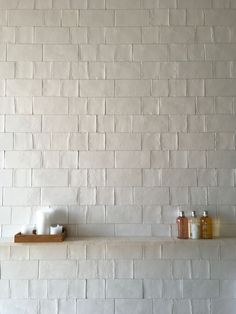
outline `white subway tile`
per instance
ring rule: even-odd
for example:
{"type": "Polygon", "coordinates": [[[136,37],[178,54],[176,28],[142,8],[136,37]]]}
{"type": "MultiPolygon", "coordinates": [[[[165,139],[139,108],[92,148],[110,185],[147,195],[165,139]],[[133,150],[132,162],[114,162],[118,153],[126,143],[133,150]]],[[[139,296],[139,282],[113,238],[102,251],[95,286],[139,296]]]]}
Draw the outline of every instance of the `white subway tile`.
{"type": "Polygon", "coordinates": [[[196,259],[200,257],[200,253],[198,248],[196,248],[196,246],[191,245],[191,243],[187,245],[186,243],[185,246],[182,246],[181,243],[177,244],[176,242],[175,244],[169,243],[165,243],[167,244],[163,245],[163,258],[172,258],[177,259],[178,257],[184,259],[196,259]]]}
{"type": "Polygon", "coordinates": [[[158,300],[159,299],[154,299],[153,309],[153,313],[156,314],[160,311],[162,311],[167,314],[171,314],[172,312],[173,305],[172,300],[166,300],[162,299],[158,300]]]}
{"type": "Polygon", "coordinates": [[[39,264],[39,278],[42,279],[74,279],[76,274],[76,261],[55,261],[51,260],[49,261],[45,261],[41,260],[39,264]]]}
{"type": "Polygon", "coordinates": [[[153,260],[141,260],[137,261],[134,261],[134,277],[136,278],[145,279],[170,279],[171,277],[171,265],[169,261],[153,260]]]}
{"type": "Polygon", "coordinates": [[[56,314],[57,312],[57,302],[58,301],[54,300],[42,299],[44,300],[40,300],[40,307],[41,313],[46,314],[56,314]]]}
{"type": "Polygon", "coordinates": [[[116,304],[115,302],[115,307],[116,313],[120,314],[124,314],[133,310],[138,313],[144,313],[151,314],[152,312],[152,305],[151,300],[133,300],[124,299],[120,300],[117,300],[116,304]]]}
{"type": "Polygon", "coordinates": [[[127,4],[127,1],[123,0],[108,0],[106,4],[106,7],[110,9],[139,9],[140,7],[140,0],[130,0],[127,4]]]}
{"type": "Polygon", "coordinates": [[[82,26],[105,27],[103,26],[113,26],[114,22],[114,14],[112,10],[106,10],[108,11],[100,10],[87,10],[85,11],[81,11],[79,24],[82,26]]]}
{"type": "MultiPolygon", "coordinates": [[[[147,80],[117,80],[115,83],[115,95],[118,97],[125,97],[130,96],[134,97],[141,96],[149,96],[151,91],[151,82],[147,80]]],[[[113,95],[108,95],[111,96],[113,95]]]]}
{"type": "Polygon", "coordinates": [[[88,135],[85,133],[71,133],[69,141],[69,146],[72,151],[77,150],[88,150],[88,135]]]}
{"type": "Polygon", "coordinates": [[[146,223],[151,223],[155,222],[156,223],[160,223],[161,221],[161,207],[159,206],[145,206],[143,209],[143,222],[146,223]]]}
{"type": "Polygon", "coordinates": [[[13,148],[13,134],[11,133],[1,133],[0,136],[0,146],[1,150],[12,150],[13,148]]]}
{"type": "Polygon", "coordinates": [[[109,223],[141,223],[142,216],[140,215],[142,214],[141,207],[139,206],[107,206],[106,209],[106,222],[109,223]]]}
{"type": "Polygon", "coordinates": [[[114,154],[111,152],[80,152],[79,157],[79,167],[82,168],[113,168],[114,166],[114,154]]]}
{"type": "Polygon", "coordinates": [[[133,277],[133,262],[130,260],[118,260],[120,261],[115,261],[115,278],[119,279],[123,279],[127,278],[132,279],[133,277]]]}
{"type": "Polygon", "coordinates": [[[89,150],[92,151],[101,150],[105,150],[105,134],[101,133],[90,133],[89,136],[89,150]]]}
{"type": "Polygon", "coordinates": [[[60,26],[61,18],[61,11],[59,10],[46,10],[45,13],[45,25],[48,26],[60,26]]]}
{"type": "Polygon", "coordinates": [[[38,205],[40,200],[40,189],[38,188],[6,188],[4,189],[3,200],[3,205],[19,206],[20,205],[38,205]]]}
{"type": "Polygon", "coordinates": [[[3,261],[1,265],[1,275],[2,279],[36,279],[38,275],[38,262],[36,261],[3,261]]]}
{"type": "Polygon", "coordinates": [[[76,314],[76,300],[65,300],[61,299],[59,300],[58,309],[58,313],[61,314],[67,314],[68,312],[72,314],[76,314]]]}
{"type": "Polygon", "coordinates": [[[182,114],[180,115],[187,114],[194,114],[195,112],[195,103],[194,98],[188,97],[162,97],[160,101],[160,113],[163,114],[182,114]]]}
{"type": "Polygon", "coordinates": [[[66,152],[61,152],[60,157],[60,167],[63,168],[77,168],[78,162],[78,152],[68,151],[64,151],[66,152]]]}
{"type": "Polygon", "coordinates": [[[139,151],[127,151],[123,152],[116,152],[115,156],[115,160],[116,168],[149,168],[150,166],[150,154],[149,152],[139,151]]]}
{"type": "MultiPolygon", "coordinates": [[[[193,260],[192,263],[192,278],[195,279],[209,279],[210,277],[210,269],[209,262],[205,260],[193,260]]],[[[217,282],[216,285],[217,287],[217,282]]]]}
{"type": "Polygon", "coordinates": [[[9,281],[7,280],[1,280],[0,287],[1,285],[1,298],[9,298],[10,293],[9,292],[9,281]]]}
{"type": "Polygon", "coordinates": [[[68,283],[67,280],[51,280],[49,281],[48,282],[48,297],[51,298],[66,298],[67,294],[67,292],[68,286],[67,288],[68,283]]]}
{"type": "MultiPolygon", "coordinates": [[[[106,42],[112,44],[125,44],[136,43],[136,44],[141,42],[141,32],[139,28],[133,27],[127,27],[129,28],[124,27],[120,28],[121,27],[117,27],[115,28],[107,28],[106,31],[106,42]]],[[[135,78],[139,77],[139,67],[136,63],[136,67],[132,66],[132,62],[131,64],[127,64],[130,69],[126,72],[127,71],[123,69],[123,74],[124,76],[122,78],[135,78]]],[[[116,69],[120,65],[114,65],[114,68],[113,68],[109,66],[108,69],[111,68],[110,70],[112,75],[108,75],[112,78],[120,78],[119,75],[118,77],[113,75],[113,73],[117,73],[118,76],[118,74],[116,69]]]]}
{"type": "Polygon", "coordinates": [[[151,236],[151,227],[150,225],[138,224],[132,224],[134,225],[126,224],[117,224],[116,227],[115,232],[116,236],[119,236],[124,237],[122,236],[131,237],[140,236],[142,237],[151,236]]]}
{"type": "Polygon", "coordinates": [[[228,312],[226,313],[233,314],[234,312],[234,311],[236,304],[235,299],[225,300],[227,299],[222,300],[219,298],[214,300],[213,299],[211,307],[212,311],[216,314],[219,314],[223,312],[228,312]]]}
{"type": "Polygon", "coordinates": [[[63,188],[59,188],[53,187],[55,188],[43,188],[42,191],[42,204],[47,205],[53,205],[57,204],[58,205],[73,205],[77,203],[77,196],[78,192],[76,188],[71,188],[67,187],[63,188]]]}
{"type": "Polygon", "coordinates": [[[10,283],[11,298],[14,299],[27,299],[28,297],[28,281],[26,280],[21,280],[17,279],[19,280],[11,280],[10,283]]]}
{"type": "Polygon", "coordinates": [[[146,188],[134,188],[134,200],[136,204],[145,205],[149,205],[162,204],[162,205],[170,203],[169,202],[169,192],[167,188],[163,188],[155,187],[148,188],[144,187],[146,188]]]}
{"type": "Polygon", "coordinates": [[[41,61],[42,59],[42,47],[41,45],[21,44],[14,44],[10,45],[9,45],[7,49],[7,59],[10,61],[41,61]]]}
{"type": "Polygon", "coordinates": [[[219,297],[219,281],[217,280],[184,280],[183,283],[183,296],[189,298],[193,298],[191,297],[198,298],[202,298],[206,299],[211,298],[215,298],[219,297]]]}
{"type": "Polygon", "coordinates": [[[83,299],[85,298],[86,288],[86,281],[84,280],[70,280],[68,286],[68,294],[71,299],[77,299],[75,298],[83,299]]]}
{"type": "Polygon", "coordinates": [[[10,26],[39,26],[43,25],[43,11],[39,10],[10,10],[8,16],[8,22],[10,26]]]}
{"type": "Polygon", "coordinates": [[[187,300],[183,299],[185,300],[174,300],[173,305],[173,313],[175,314],[182,313],[186,313],[186,314],[190,312],[191,311],[191,307],[190,300],[186,299],[187,300]]]}
{"type": "Polygon", "coordinates": [[[174,260],[173,263],[173,278],[180,279],[190,279],[191,273],[191,265],[189,260],[174,260]]]}
{"type": "Polygon", "coordinates": [[[72,115],[58,115],[52,116],[46,115],[43,117],[42,126],[42,130],[45,132],[74,132],[78,130],[77,119],[77,117],[72,115]]]}
{"type": "Polygon", "coordinates": [[[0,172],[0,182],[1,180],[0,185],[1,187],[10,186],[12,185],[12,170],[5,169],[1,169],[0,172]]]}
{"type": "Polygon", "coordinates": [[[140,100],[139,98],[135,98],[131,97],[133,98],[118,98],[120,99],[114,98],[107,98],[106,101],[106,113],[109,114],[123,114],[121,115],[128,114],[126,115],[133,114],[139,114],[140,112],[141,105],[140,100]]]}
{"type": "Polygon", "coordinates": [[[180,0],[178,6],[181,8],[203,8],[201,9],[207,8],[211,8],[211,1],[209,0],[199,0],[197,3],[193,0],[187,1],[189,0],[180,0]]]}
{"type": "Polygon", "coordinates": [[[140,170],[132,169],[133,170],[125,169],[126,170],[120,169],[108,169],[107,172],[107,185],[110,186],[140,186],[141,184],[141,172],[140,170]],[[124,177],[126,177],[126,179],[124,182],[124,177]]]}
{"type": "Polygon", "coordinates": [[[114,280],[107,280],[106,283],[106,297],[109,298],[114,298],[118,299],[127,298],[133,299],[132,298],[138,299],[141,298],[143,293],[142,282],[141,280],[134,280],[120,279],[116,279],[114,280]]]}
{"type": "Polygon", "coordinates": [[[6,86],[6,95],[9,96],[41,96],[42,94],[42,81],[40,80],[30,80],[23,79],[19,80],[8,80],[6,86]]]}
{"type": "Polygon", "coordinates": [[[231,169],[235,168],[235,159],[236,153],[233,151],[222,151],[210,152],[210,150],[207,154],[207,160],[208,168],[226,168],[231,169]]]}
{"type": "Polygon", "coordinates": [[[135,61],[166,61],[168,57],[168,53],[167,46],[165,45],[158,45],[154,44],[152,45],[134,45],[134,53],[133,51],[135,61]]]}
{"type": "Polygon", "coordinates": [[[74,10],[67,10],[62,12],[62,25],[65,26],[76,26],[78,21],[78,12],[74,10]]]}
{"type": "Polygon", "coordinates": [[[77,303],[77,310],[82,314],[92,313],[95,312],[98,314],[102,314],[104,313],[109,314],[113,314],[114,312],[114,301],[112,300],[102,300],[97,299],[93,300],[78,300],[77,303]]]}
{"type": "Polygon", "coordinates": [[[39,298],[42,299],[46,298],[47,294],[47,281],[45,280],[30,280],[29,283],[29,298],[35,299],[39,298]]]}
{"type": "Polygon", "coordinates": [[[32,151],[7,151],[5,155],[5,167],[8,168],[39,168],[41,164],[41,156],[40,152],[32,151]]]}
{"type": "Polygon", "coordinates": [[[109,150],[137,150],[141,149],[141,138],[139,134],[129,134],[125,133],[119,134],[108,134],[110,133],[106,134],[106,149],[109,150]]]}
{"type": "Polygon", "coordinates": [[[88,80],[90,81],[81,80],[80,83],[80,95],[83,97],[110,97],[114,95],[114,82],[111,80],[88,80]]]}
{"type": "Polygon", "coordinates": [[[0,309],[4,314],[4,312],[7,314],[15,314],[19,313],[19,311],[24,313],[37,312],[38,304],[36,300],[24,299],[16,299],[18,300],[10,299],[2,299],[0,302],[0,309]]]}
{"type": "Polygon", "coordinates": [[[144,26],[149,24],[149,14],[148,10],[133,10],[135,9],[129,10],[128,9],[124,10],[116,11],[116,17],[115,15],[116,22],[116,26],[144,26]]]}
{"type": "Polygon", "coordinates": [[[77,61],[78,59],[78,47],[75,45],[58,45],[60,44],[54,45],[46,45],[48,44],[44,45],[43,58],[44,61],[77,61]]]}
{"type": "Polygon", "coordinates": [[[142,116],[138,116],[138,115],[133,117],[133,131],[136,132],[160,132],[164,132],[168,130],[168,119],[166,115],[160,116],[148,115],[142,116]]]}
{"type": "MultiPolygon", "coordinates": [[[[51,259],[52,255],[51,257],[52,246],[48,245],[50,246],[43,245],[45,246],[38,246],[30,247],[30,259],[36,260],[38,259],[42,260],[41,259],[45,260],[46,259],[51,259]]],[[[66,259],[67,255],[67,249],[66,245],[64,245],[60,247],[59,246],[53,249],[53,255],[55,259],[66,259]]]]}
{"type": "Polygon", "coordinates": [[[6,116],[6,131],[9,132],[40,132],[41,130],[41,117],[36,115],[35,116],[29,115],[13,116],[15,115],[10,115],[6,116]]]}
{"type": "Polygon", "coordinates": [[[126,243],[118,244],[109,244],[108,242],[107,246],[107,250],[106,254],[107,259],[140,259],[142,256],[142,248],[140,244],[131,245],[126,243]]]}

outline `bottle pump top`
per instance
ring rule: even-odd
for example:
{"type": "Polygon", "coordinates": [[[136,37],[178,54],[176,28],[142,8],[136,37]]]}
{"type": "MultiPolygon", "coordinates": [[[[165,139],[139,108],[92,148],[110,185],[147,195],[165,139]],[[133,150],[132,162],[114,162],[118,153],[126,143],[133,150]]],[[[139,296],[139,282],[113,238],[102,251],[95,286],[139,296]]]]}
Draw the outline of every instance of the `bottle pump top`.
{"type": "Polygon", "coordinates": [[[179,211],[179,215],[180,217],[184,217],[185,215],[184,211],[179,211]]]}
{"type": "Polygon", "coordinates": [[[203,214],[204,217],[207,217],[208,215],[208,211],[204,211],[203,214]]]}
{"type": "Polygon", "coordinates": [[[192,211],[191,215],[192,217],[196,217],[197,215],[196,216],[196,211],[192,211]]]}

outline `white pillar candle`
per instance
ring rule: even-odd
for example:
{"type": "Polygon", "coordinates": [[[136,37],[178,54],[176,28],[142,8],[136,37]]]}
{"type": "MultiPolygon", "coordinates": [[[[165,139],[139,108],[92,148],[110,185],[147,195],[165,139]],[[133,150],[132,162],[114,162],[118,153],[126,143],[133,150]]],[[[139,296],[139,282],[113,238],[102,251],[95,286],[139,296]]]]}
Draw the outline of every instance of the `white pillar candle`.
{"type": "Polygon", "coordinates": [[[50,226],[50,235],[52,235],[61,234],[63,229],[63,226],[61,225],[54,225],[50,226]]]}
{"type": "Polygon", "coordinates": [[[55,211],[51,208],[44,208],[44,209],[37,211],[37,216],[36,229],[36,233],[39,235],[43,235],[43,234],[47,235],[50,234],[50,230],[51,220],[52,215],[54,212],[55,211]]]}

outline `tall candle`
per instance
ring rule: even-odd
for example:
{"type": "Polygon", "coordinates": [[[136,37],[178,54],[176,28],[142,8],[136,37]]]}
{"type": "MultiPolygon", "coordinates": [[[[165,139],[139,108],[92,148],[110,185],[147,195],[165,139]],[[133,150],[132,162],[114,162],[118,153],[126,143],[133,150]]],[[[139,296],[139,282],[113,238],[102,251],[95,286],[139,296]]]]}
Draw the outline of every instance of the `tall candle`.
{"type": "Polygon", "coordinates": [[[36,233],[39,235],[47,234],[46,235],[50,234],[50,232],[51,218],[54,211],[52,208],[43,208],[45,209],[38,210],[37,213],[36,231],[36,233]]]}

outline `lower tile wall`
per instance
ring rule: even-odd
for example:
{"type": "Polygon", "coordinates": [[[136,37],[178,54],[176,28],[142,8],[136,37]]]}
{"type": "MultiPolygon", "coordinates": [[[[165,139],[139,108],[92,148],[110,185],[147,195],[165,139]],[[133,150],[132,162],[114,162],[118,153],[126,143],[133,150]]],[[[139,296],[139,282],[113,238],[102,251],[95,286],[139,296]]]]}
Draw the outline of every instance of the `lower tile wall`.
{"type": "Polygon", "coordinates": [[[93,240],[68,242],[64,244],[35,244],[31,245],[1,244],[0,249],[1,269],[0,292],[0,314],[7,314],[114,314],[211,314],[235,314],[236,302],[236,240],[188,241],[163,241],[147,240],[124,240],[93,240]]]}

